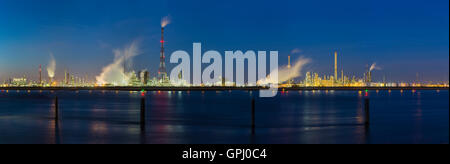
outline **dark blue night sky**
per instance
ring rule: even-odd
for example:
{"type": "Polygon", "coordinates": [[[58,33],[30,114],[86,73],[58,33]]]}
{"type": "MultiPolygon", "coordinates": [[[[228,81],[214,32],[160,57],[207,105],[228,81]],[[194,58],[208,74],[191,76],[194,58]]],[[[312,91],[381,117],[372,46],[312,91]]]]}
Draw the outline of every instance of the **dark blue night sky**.
{"type": "Polygon", "coordinates": [[[376,62],[382,69],[374,73],[374,78],[379,81],[384,74],[391,81],[412,81],[416,79],[416,73],[420,74],[422,80],[449,81],[449,0],[443,0],[321,0],[308,1],[294,0],[251,1],[235,0],[220,1],[212,0],[197,1],[175,0],[155,1],[145,0],[0,0],[0,80],[4,80],[11,76],[20,76],[24,74],[32,78],[37,78],[36,70],[39,64],[48,64],[49,52],[53,53],[57,61],[57,76],[61,77],[64,69],[81,74],[88,73],[92,78],[101,72],[102,67],[112,62],[114,49],[123,48],[135,40],[139,40],[142,54],[136,57],[134,65],[136,70],[147,68],[155,75],[158,68],[159,54],[160,20],[169,14],[173,22],[166,29],[167,57],[175,50],[185,50],[192,53],[192,42],[202,42],[204,50],[217,50],[223,53],[226,50],[278,50],[280,54],[280,64],[287,64],[287,55],[294,49],[301,49],[301,54],[295,54],[294,58],[302,56],[312,59],[312,63],[306,67],[304,71],[312,71],[331,75],[333,61],[331,53],[336,50],[341,54],[339,62],[346,74],[361,76],[367,64],[376,62]]]}

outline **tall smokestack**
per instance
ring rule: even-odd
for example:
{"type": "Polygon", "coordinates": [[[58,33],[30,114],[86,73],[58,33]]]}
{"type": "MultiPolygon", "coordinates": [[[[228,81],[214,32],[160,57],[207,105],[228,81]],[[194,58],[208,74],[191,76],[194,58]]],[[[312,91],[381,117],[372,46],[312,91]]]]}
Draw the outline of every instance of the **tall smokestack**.
{"type": "Polygon", "coordinates": [[[39,68],[39,85],[43,84],[42,83],[42,68],[40,63],[39,68]]]}
{"type": "Polygon", "coordinates": [[[338,69],[337,62],[337,54],[338,56],[337,52],[336,50],[335,55],[335,62],[334,73],[334,77],[335,79],[333,80],[338,81],[337,78],[338,80],[338,71],[337,67],[338,69]]]}
{"type": "Polygon", "coordinates": [[[160,65],[158,73],[158,77],[160,81],[161,79],[163,82],[167,80],[167,75],[165,63],[165,59],[164,44],[165,40],[164,39],[164,29],[169,23],[170,25],[170,20],[169,16],[165,16],[167,17],[162,18],[161,23],[161,44],[160,61],[160,65]]]}
{"type": "Polygon", "coordinates": [[[165,59],[164,44],[165,40],[164,42],[164,26],[162,26],[161,31],[161,43],[160,60],[160,65],[158,73],[159,79],[159,80],[163,80],[163,81],[165,80],[167,76],[165,64],[165,59]]]}
{"type": "Polygon", "coordinates": [[[65,68],[64,73],[64,84],[67,84],[67,70],[65,68]]]}
{"type": "Polygon", "coordinates": [[[291,68],[290,55],[288,57],[288,68],[291,68]]]}
{"type": "MultiPolygon", "coordinates": [[[[290,77],[291,71],[291,58],[289,54],[288,59],[288,63],[289,75],[290,77]]],[[[288,84],[291,84],[292,79],[288,79],[288,84]]]]}

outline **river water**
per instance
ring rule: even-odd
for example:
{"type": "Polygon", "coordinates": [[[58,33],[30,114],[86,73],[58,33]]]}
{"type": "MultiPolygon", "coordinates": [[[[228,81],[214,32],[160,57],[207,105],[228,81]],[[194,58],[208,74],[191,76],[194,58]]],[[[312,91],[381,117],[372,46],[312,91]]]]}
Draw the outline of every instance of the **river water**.
{"type": "Polygon", "coordinates": [[[369,91],[368,93],[357,91],[298,91],[280,92],[276,98],[257,98],[257,92],[245,91],[232,91],[148,92],[84,91],[4,91],[0,91],[0,144],[21,143],[56,144],[85,144],[137,144],[141,143],[152,144],[298,144],[335,144],[420,143],[449,143],[449,90],[391,91],[369,91]],[[146,122],[145,131],[140,130],[140,109],[142,96],[146,98],[146,122]],[[256,99],[256,124],[255,135],[251,134],[251,98],[256,99]],[[370,100],[370,126],[364,126],[364,100],[367,96],[370,100]],[[54,121],[54,96],[59,97],[59,106],[60,120],[54,121]]]}

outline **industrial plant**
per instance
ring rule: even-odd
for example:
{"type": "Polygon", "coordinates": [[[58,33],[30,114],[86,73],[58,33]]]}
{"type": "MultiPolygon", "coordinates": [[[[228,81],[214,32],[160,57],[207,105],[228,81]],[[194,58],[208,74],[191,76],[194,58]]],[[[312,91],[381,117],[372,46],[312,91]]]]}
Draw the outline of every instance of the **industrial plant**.
{"type": "MultiPolygon", "coordinates": [[[[123,85],[104,83],[98,83],[98,81],[89,80],[88,75],[81,75],[64,70],[64,77],[62,81],[55,80],[54,73],[51,69],[48,69],[48,81],[43,78],[42,73],[42,66],[39,64],[38,73],[39,80],[35,81],[28,79],[26,76],[10,78],[2,83],[0,87],[98,87],[107,86],[112,87],[116,86],[125,87],[166,87],[175,86],[180,87],[180,85],[171,84],[169,77],[167,76],[164,47],[164,27],[162,27],[160,62],[159,68],[156,77],[151,78],[149,71],[145,69],[137,72],[133,70],[127,73],[127,83],[123,85]]],[[[333,75],[319,75],[318,73],[307,71],[302,79],[296,81],[292,75],[299,72],[298,68],[294,68],[291,64],[291,55],[288,56],[288,64],[284,69],[289,73],[280,75],[290,77],[285,81],[280,80],[279,86],[284,88],[295,87],[378,87],[449,87],[448,82],[434,83],[424,83],[417,81],[411,83],[401,82],[387,82],[385,77],[383,77],[383,81],[377,82],[373,81],[373,73],[377,68],[375,63],[370,66],[368,64],[365,69],[365,73],[359,77],[355,76],[349,76],[345,75],[344,70],[339,68],[338,63],[338,52],[334,52],[334,60],[333,75]]],[[[235,82],[225,81],[223,78],[221,83],[213,84],[201,84],[201,86],[206,87],[254,87],[255,85],[236,86],[235,82]]],[[[192,84],[183,83],[181,87],[188,87],[193,86],[192,84]]],[[[53,58],[49,65],[54,65],[54,60],[53,58]]],[[[179,77],[181,80],[181,72],[179,77]]]]}
{"type": "MultiPolygon", "coordinates": [[[[37,72],[39,79],[34,81],[26,76],[16,77],[11,77],[0,83],[0,87],[94,87],[172,87],[190,87],[194,85],[185,82],[176,84],[170,80],[166,68],[166,62],[164,33],[165,27],[171,23],[169,17],[164,17],[161,22],[161,33],[159,62],[159,68],[154,78],[150,77],[150,72],[146,69],[136,72],[132,68],[126,64],[131,58],[138,55],[135,41],[123,51],[115,51],[115,55],[119,57],[111,64],[105,67],[102,73],[93,80],[87,74],[83,75],[70,72],[66,69],[64,71],[64,78],[60,77],[61,81],[57,81],[55,76],[56,68],[56,61],[52,53],[50,55],[50,60],[47,66],[48,81],[44,79],[42,73],[42,65],[39,65],[37,72]]],[[[383,81],[373,81],[373,72],[378,69],[374,62],[371,66],[367,65],[363,74],[358,76],[356,75],[351,76],[345,75],[344,70],[338,66],[338,58],[339,54],[336,50],[334,53],[334,64],[333,75],[319,75],[319,73],[308,71],[302,73],[301,69],[305,64],[309,63],[309,60],[300,60],[293,67],[291,64],[291,55],[288,56],[288,65],[279,70],[280,74],[278,84],[282,88],[297,87],[449,87],[449,82],[422,82],[418,80],[411,82],[390,82],[386,81],[386,77],[383,77],[383,81]]],[[[265,86],[260,83],[252,84],[245,84],[238,86],[232,81],[228,81],[224,78],[220,77],[220,82],[213,84],[205,84],[195,85],[197,87],[254,87],[265,86]]],[[[178,78],[182,80],[182,73],[180,72],[178,78]]]]}

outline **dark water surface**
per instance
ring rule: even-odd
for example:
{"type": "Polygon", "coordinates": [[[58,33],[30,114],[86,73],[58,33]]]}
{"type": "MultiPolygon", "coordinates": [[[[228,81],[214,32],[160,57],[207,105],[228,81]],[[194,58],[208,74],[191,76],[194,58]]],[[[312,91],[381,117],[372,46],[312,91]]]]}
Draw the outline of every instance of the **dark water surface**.
{"type": "Polygon", "coordinates": [[[19,143],[62,143],[66,144],[85,143],[123,143],[176,144],[180,143],[199,144],[223,143],[228,144],[245,144],[249,143],[264,144],[274,143],[278,144],[293,143],[309,144],[328,143],[449,143],[449,90],[435,91],[391,91],[370,91],[371,126],[365,129],[363,108],[365,93],[356,91],[311,91],[279,93],[276,98],[256,98],[256,136],[251,136],[251,100],[258,92],[235,91],[209,92],[148,92],[144,94],[139,92],[91,91],[59,91],[55,92],[43,91],[13,91],[0,91],[0,144],[19,143]],[[146,97],[147,121],[145,133],[141,133],[139,121],[140,100],[143,95],[146,97]],[[54,121],[54,98],[57,94],[59,98],[60,120],[54,121]]]}

